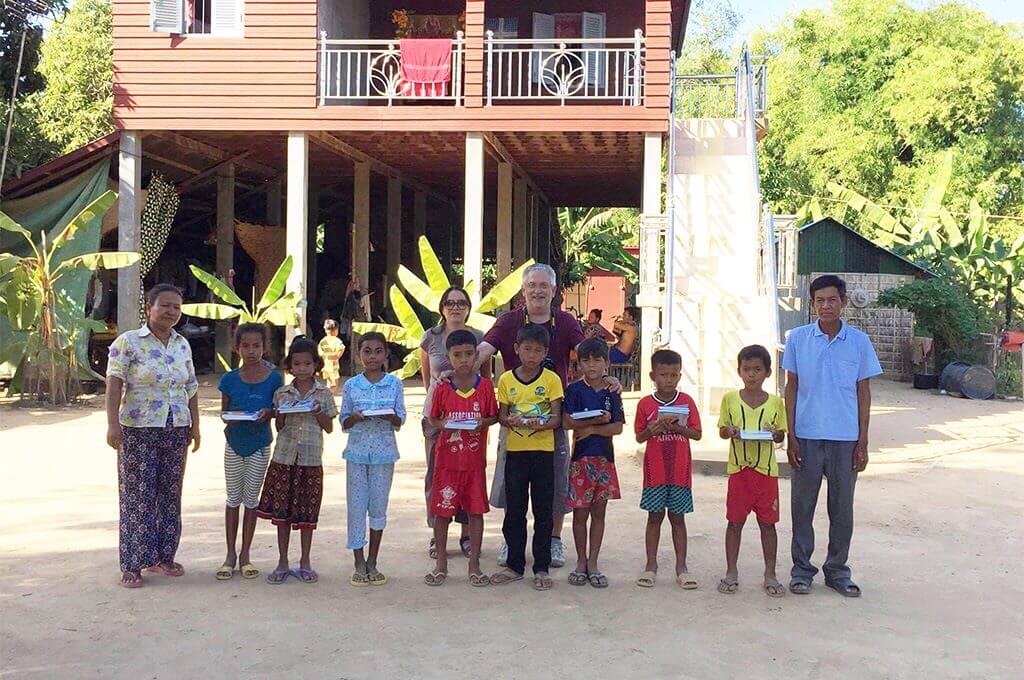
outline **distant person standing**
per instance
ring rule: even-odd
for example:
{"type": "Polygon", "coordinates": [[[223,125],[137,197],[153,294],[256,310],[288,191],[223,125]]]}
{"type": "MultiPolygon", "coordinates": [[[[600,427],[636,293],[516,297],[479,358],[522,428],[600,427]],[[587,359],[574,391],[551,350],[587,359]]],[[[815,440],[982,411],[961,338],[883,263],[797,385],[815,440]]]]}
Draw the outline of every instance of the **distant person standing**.
{"type": "Polygon", "coordinates": [[[810,561],[814,548],[813,520],[822,478],[828,479],[829,544],[823,569],[826,585],[846,597],[859,597],[862,591],[852,580],[847,562],[853,530],[853,498],[857,474],[868,465],[868,438],[871,400],[870,379],[883,372],[867,334],[843,322],[842,314],[847,302],[845,281],[834,274],[815,278],[810,287],[811,305],[818,318],[817,322],[794,329],[787,338],[782,364],[787,373],[785,399],[788,427],[788,460],[793,469],[791,489],[792,537],[792,566],[789,590],[795,594],[811,593],[813,578],[818,570],[810,561]]]}

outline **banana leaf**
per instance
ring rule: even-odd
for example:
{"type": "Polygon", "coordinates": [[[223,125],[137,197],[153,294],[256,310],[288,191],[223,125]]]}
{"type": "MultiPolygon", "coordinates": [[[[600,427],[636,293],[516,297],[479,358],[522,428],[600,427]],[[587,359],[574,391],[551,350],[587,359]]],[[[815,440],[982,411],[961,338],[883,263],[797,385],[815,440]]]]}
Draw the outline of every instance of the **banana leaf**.
{"type": "Polygon", "coordinates": [[[225,320],[237,318],[243,315],[243,310],[239,308],[223,304],[213,303],[189,303],[182,305],[181,309],[183,314],[213,320],[225,320]]]}
{"type": "MultiPolygon", "coordinates": [[[[430,244],[428,239],[424,236],[420,236],[418,240],[418,247],[420,255],[421,265],[429,287],[437,291],[438,295],[451,285],[443,267],[430,244]]],[[[435,308],[437,305],[430,305],[429,308],[435,308]]]]}
{"type": "Polygon", "coordinates": [[[7,214],[0,211],[0,229],[21,234],[27,239],[31,239],[31,235],[29,231],[25,229],[19,224],[9,217],[7,214]]]}
{"type": "Polygon", "coordinates": [[[495,317],[488,315],[479,313],[474,311],[475,312],[471,312],[466,322],[469,327],[474,328],[483,332],[487,332],[492,327],[496,321],[495,317]]]}
{"type": "Polygon", "coordinates": [[[908,230],[898,219],[884,209],[863,196],[834,182],[828,182],[826,187],[830,194],[847,204],[850,208],[863,215],[886,233],[905,237],[909,236],[908,230]]]}
{"type": "Polygon", "coordinates": [[[476,293],[477,285],[477,281],[473,280],[466,283],[463,288],[469,296],[471,300],[476,293]]]}
{"type": "Polygon", "coordinates": [[[54,240],[51,253],[64,245],[66,241],[74,239],[78,231],[84,228],[92,221],[103,216],[117,200],[117,193],[108,190],[94,200],[72,219],[54,240]]]}
{"type": "Polygon", "coordinates": [[[269,307],[262,310],[256,318],[255,321],[259,323],[269,323],[276,326],[283,326],[296,325],[298,322],[298,314],[297,310],[300,300],[298,292],[291,292],[280,298],[269,307]]]}
{"type": "Polygon", "coordinates": [[[272,306],[278,301],[286,287],[287,280],[293,268],[293,259],[291,255],[287,255],[271,279],[256,306],[256,310],[257,315],[263,310],[272,306]]]}
{"type": "Polygon", "coordinates": [[[387,342],[401,345],[411,349],[410,343],[418,347],[420,338],[410,339],[408,332],[404,328],[392,324],[364,322],[352,322],[352,328],[353,332],[360,335],[364,335],[371,332],[378,332],[384,335],[387,342]]]}
{"type": "Polygon", "coordinates": [[[233,305],[244,308],[245,304],[237,294],[225,283],[212,274],[208,273],[194,265],[189,265],[189,268],[193,275],[209,289],[211,293],[229,305],[233,305]]]}
{"type": "Polygon", "coordinates": [[[437,309],[444,289],[434,289],[420,279],[403,265],[400,265],[397,271],[397,276],[398,280],[409,294],[419,303],[428,309],[433,310],[437,309]]]}
{"type": "Polygon", "coordinates": [[[0,277],[5,276],[16,268],[21,261],[21,258],[10,253],[0,253],[0,277]]]}
{"type": "Polygon", "coordinates": [[[54,272],[55,277],[59,272],[66,271],[82,265],[88,270],[105,269],[116,269],[130,266],[140,261],[141,257],[138,252],[98,252],[89,253],[67,259],[58,266],[54,272]]]}
{"type": "Polygon", "coordinates": [[[232,369],[232,367],[228,361],[217,351],[216,357],[220,365],[225,372],[230,372],[232,369]]]}
{"type": "Polygon", "coordinates": [[[392,309],[401,325],[406,331],[409,337],[422,337],[425,331],[414,310],[408,301],[397,286],[392,285],[389,290],[389,297],[392,309]]]}
{"type": "Polygon", "coordinates": [[[482,314],[494,310],[510,301],[522,289],[522,276],[525,269],[536,262],[531,258],[491,288],[476,307],[476,311],[482,314]]]}
{"type": "Polygon", "coordinates": [[[934,176],[923,198],[922,203],[917,213],[917,221],[911,230],[911,238],[916,240],[922,237],[924,233],[934,229],[939,219],[939,212],[942,207],[942,203],[950,181],[952,169],[952,150],[947,150],[942,163],[938,171],[934,176]]]}
{"type": "Polygon", "coordinates": [[[419,373],[421,366],[420,353],[417,351],[410,351],[405,358],[402,367],[391,373],[403,380],[414,376],[419,373]]]}

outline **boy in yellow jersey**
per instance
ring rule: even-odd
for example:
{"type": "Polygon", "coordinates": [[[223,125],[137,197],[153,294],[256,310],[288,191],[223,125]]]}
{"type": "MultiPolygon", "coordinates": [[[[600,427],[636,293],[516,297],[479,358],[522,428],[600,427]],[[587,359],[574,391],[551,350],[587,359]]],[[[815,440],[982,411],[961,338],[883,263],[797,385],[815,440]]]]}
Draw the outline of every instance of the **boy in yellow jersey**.
{"type": "Polygon", "coordinates": [[[777,536],[775,526],[779,518],[778,468],[773,444],[783,442],[787,420],[783,399],[763,390],[763,383],[771,374],[771,355],[762,345],[753,345],[742,348],[738,356],[738,373],[744,384],[743,389],[727,393],[722,400],[718,424],[721,438],[731,441],[727,468],[728,472],[726,551],[727,571],[718,586],[719,593],[732,594],[739,588],[737,562],[743,526],[749,513],[753,510],[758,521],[765,564],[763,588],[770,597],[783,597],[785,590],[776,577],[777,536]]]}
{"type": "Polygon", "coordinates": [[[562,383],[557,374],[542,365],[548,352],[550,337],[545,326],[526,324],[518,331],[514,348],[521,362],[520,366],[501,375],[498,382],[499,422],[509,428],[505,464],[506,511],[503,526],[503,533],[508,549],[507,568],[491,577],[491,584],[498,585],[522,579],[525,569],[525,554],[527,534],[527,509],[532,500],[534,520],[534,533],[532,545],[534,579],[532,584],[536,590],[550,590],[553,582],[548,573],[551,561],[552,512],[554,490],[554,459],[555,443],[554,430],[561,426],[562,383]]]}

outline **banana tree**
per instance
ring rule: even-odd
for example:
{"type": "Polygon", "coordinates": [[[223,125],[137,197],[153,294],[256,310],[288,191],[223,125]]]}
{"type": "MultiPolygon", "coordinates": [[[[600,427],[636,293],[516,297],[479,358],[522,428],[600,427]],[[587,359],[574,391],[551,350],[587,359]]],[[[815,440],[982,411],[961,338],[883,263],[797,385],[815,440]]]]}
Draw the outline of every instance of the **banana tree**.
{"type": "Polygon", "coordinates": [[[190,265],[191,272],[222,303],[190,303],[182,306],[182,312],[188,315],[213,320],[224,320],[237,319],[242,323],[266,323],[278,326],[296,325],[298,321],[298,308],[302,302],[298,292],[284,293],[287,281],[293,266],[292,256],[287,256],[271,279],[259,300],[256,301],[254,289],[251,306],[245,303],[234,290],[215,276],[194,265],[190,265]]]}
{"type": "Polygon", "coordinates": [[[101,218],[116,200],[117,194],[108,190],[93,201],[71,220],[49,244],[45,231],[40,234],[38,244],[33,240],[30,232],[0,211],[0,228],[21,235],[28,246],[30,254],[23,257],[8,253],[0,253],[0,312],[8,319],[17,340],[3,348],[3,358],[17,367],[11,390],[19,389],[22,394],[35,393],[40,399],[47,390],[52,404],[66,403],[72,395],[80,370],[74,345],[81,332],[106,330],[102,322],[83,318],[62,284],[65,277],[77,270],[116,269],[133,265],[141,259],[137,252],[97,252],[83,254],[60,260],[60,250],[92,222],[101,218]],[[31,377],[35,377],[35,385],[31,387],[31,377]]]}
{"type": "MultiPolygon", "coordinates": [[[[400,325],[358,322],[353,324],[354,332],[362,334],[373,331],[382,332],[389,341],[411,350],[406,356],[403,366],[393,373],[402,378],[412,377],[420,370],[420,354],[417,350],[425,330],[414,309],[398,285],[392,285],[389,290],[390,307],[400,325]]],[[[398,281],[415,301],[431,312],[438,309],[444,291],[452,285],[439,259],[425,236],[420,236],[418,242],[421,265],[426,281],[422,280],[402,264],[396,273],[398,281]]],[[[508,303],[520,289],[523,270],[533,264],[535,260],[530,259],[502,280],[498,282],[485,294],[467,319],[467,326],[486,332],[495,323],[495,317],[488,314],[508,303]]],[[[464,286],[471,294],[475,292],[476,282],[472,281],[464,286]]]]}
{"type": "Polygon", "coordinates": [[[638,260],[625,250],[622,244],[626,236],[622,226],[616,222],[616,211],[612,209],[565,207],[558,209],[557,216],[564,243],[564,257],[566,264],[563,280],[564,287],[584,282],[590,271],[597,269],[621,274],[633,284],[638,280],[638,260]]]}

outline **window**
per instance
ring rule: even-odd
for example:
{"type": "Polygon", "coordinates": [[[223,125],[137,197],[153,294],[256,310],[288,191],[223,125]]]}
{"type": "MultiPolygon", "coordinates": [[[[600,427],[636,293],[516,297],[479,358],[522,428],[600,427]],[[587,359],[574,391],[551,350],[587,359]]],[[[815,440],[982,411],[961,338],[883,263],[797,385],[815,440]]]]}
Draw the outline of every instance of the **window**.
{"type": "Polygon", "coordinates": [[[242,36],[244,22],[243,17],[244,0],[151,0],[151,29],[156,32],[187,35],[242,36]]]}

